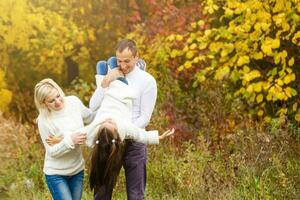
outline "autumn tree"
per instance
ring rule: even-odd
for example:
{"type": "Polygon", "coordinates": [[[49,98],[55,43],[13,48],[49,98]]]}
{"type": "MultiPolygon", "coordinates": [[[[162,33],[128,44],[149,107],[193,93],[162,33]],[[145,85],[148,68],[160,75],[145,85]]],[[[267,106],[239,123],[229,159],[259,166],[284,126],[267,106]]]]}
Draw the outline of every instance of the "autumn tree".
{"type": "Polygon", "coordinates": [[[62,15],[48,10],[43,7],[37,7],[25,0],[8,0],[0,2],[0,52],[1,66],[7,69],[7,79],[9,87],[15,95],[14,96],[13,106],[16,111],[20,113],[30,113],[33,107],[32,94],[34,84],[41,79],[47,77],[55,78],[59,83],[63,83],[65,75],[65,59],[72,56],[76,61],[89,59],[89,51],[83,46],[80,45],[84,43],[85,38],[80,39],[83,31],[78,28],[75,23],[64,19],[62,15]]]}
{"type": "Polygon", "coordinates": [[[12,93],[7,88],[6,83],[4,79],[4,70],[3,72],[0,68],[0,115],[5,111],[8,109],[8,105],[10,102],[12,97],[12,93]]]}
{"type": "MultiPolygon", "coordinates": [[[[300,2],[296,0],[287,1],[283,0],[272,0],[264,1],[248,0],[244,1],[238,0],[205,0],[204,5],[205,14],[209,16],[208,20],[198,20],[191,24],[193,31],[183,34],[184,42],[180,48],[174,48],[171,53],[172,58],[185,58],[178,70],[183,72],[193,69],[197,71],[194,85],[195,87],[200,83],[211,77],[217,80],[227,80],[228,86],[232,92],[232,98],[242,98],[248,103],[250,112],[268,121],[273,117],[278,116],[282,118],[286,116],[294,116],[297,121],[300,121],[299,98],[297,81],[299,77],[299,70],[297,67],[300,61],[299,52],[299,42],[300,34],[299,30],[300,10],[300,2]]],[[[175,42],[177,37],[173,37],[174,45],[179,42],[175,42]]]]}

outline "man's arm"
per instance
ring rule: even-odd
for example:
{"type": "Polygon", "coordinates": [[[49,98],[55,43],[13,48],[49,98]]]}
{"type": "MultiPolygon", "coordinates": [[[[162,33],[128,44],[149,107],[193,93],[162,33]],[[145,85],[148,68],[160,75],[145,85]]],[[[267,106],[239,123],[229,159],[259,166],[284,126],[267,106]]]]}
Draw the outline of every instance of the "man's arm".
{"type": "Polygon", "coordinates": [[[144,128],[148,125],[149,121],[150,123],[151,116],[155,106],[157,95],[157,88],[155,80],[154,79],[151,85],[152,85],[150,88],[145,91],[144,92],[141,97],[140,106],[140,116],[133,121],[133,125],[134,123],[137,127],[144,128]]]}

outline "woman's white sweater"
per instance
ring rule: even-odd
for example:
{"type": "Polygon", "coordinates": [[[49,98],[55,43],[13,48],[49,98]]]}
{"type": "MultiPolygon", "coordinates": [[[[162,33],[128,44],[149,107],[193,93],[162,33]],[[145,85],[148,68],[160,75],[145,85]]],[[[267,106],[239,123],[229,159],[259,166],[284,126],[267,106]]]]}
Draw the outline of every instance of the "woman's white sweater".
{"type": "Polygon", "coordinates": [[[83,170],[84,166],[84,160],[82,156],[81,150],[79,145],[74,145],[71,139],[70,134],[83,128],[85,123],[89,123],[93,118],[93,114],[90,109],[86,108],[78,98],[74,96],[64,97],[64,106],[62,110],[56,111],[51,111],[50,117],[46,118],[39,115],[38,120],[38,127],[42,141],[44,145],[46,152],[45,151],[44,169],[43,170],[45,174],[50,175],[73,175],[83,170]],[[63,136],[64,138],[61,142],[53,146],[49,146],[45,141],[50,135],[59,136],[63,136]]]}

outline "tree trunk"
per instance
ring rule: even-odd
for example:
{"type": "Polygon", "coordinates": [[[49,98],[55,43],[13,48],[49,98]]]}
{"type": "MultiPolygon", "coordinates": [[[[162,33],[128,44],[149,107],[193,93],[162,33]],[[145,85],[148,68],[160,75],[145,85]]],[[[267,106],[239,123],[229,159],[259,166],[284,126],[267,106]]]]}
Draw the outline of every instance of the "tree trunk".
{"type": "Polygon", "coordinates": [[[79,68],[77,63],[73,61],[70,57],[66,57],[68,58],[65,58],[65,61],[67,65],[67,78],[68,84],[72,82],[75,78],[79,76],[79,68]]]}

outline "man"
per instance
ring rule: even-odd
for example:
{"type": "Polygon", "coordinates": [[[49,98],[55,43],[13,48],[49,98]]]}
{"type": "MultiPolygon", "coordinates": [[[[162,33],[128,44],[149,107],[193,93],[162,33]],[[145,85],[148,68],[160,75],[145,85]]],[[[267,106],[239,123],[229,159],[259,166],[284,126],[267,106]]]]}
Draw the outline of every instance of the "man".
{"type": "MultiPolygon", "coordinates": [[[[105,89],[119,74],[118,70],[124,75],[129,84],[137,93],[137,97],[133,102],[132,123],[141,128],[145,128],[149,122],[155,105],[157,94],[157,88],[155,79],[148,73],[142,70],[135,65],[138,59],[138,54],[136,45],[134,41],[125,39],[119,42],[116,48],[116,53],[118,69],[114,69],[111,74],[101,86],[97,88],[90,101],[90,108],[95,111],[99,106],[105,89]]],[[[146,145],[131,140],[127,140],[124,156],[124,162],[123,166],[125,170],[126,184],[127,196],[128,200],[139,200],[144,199],[144,195],[146,183],[146,162],[147,158],[146,145]]],[[[106,195],[99,197],[95,197],[95,199],[104,200],[111,199],[112,193],[112,188],[106,190],[106,195]]]]}

